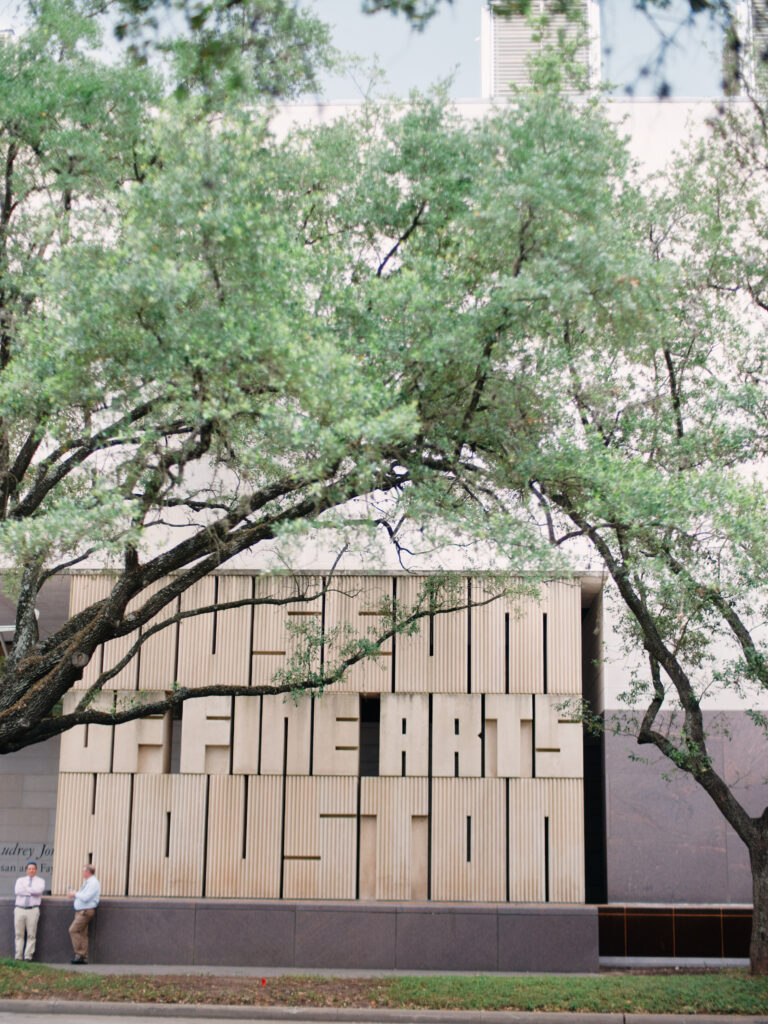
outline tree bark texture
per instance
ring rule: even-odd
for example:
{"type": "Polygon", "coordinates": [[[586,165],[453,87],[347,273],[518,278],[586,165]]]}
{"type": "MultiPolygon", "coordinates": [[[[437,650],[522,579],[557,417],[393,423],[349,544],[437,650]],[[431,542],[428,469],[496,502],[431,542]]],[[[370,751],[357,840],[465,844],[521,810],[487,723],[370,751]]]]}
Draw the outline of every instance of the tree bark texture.
{"type": "Polygon", "coordinates": [[[768,975],[768,835],[763,828],[760,835],[750,845],[750,855],[753,889],[753,907],[752,928],[750,944],[750,973],[754,975],[768,975]]]}

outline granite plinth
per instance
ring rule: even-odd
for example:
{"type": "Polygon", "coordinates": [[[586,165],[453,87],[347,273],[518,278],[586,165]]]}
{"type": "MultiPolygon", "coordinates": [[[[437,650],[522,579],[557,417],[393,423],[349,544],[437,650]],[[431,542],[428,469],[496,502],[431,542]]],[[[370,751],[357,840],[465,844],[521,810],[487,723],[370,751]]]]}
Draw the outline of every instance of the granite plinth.
{"type": "MultiPolygon", "coordinates": [[[[595,971],[599,968],[597,907],[565,905],[509,905],[372,903],[104,898],[91,925],[89,960],[100,963],[260,966],[420,970],[505,971],[595,971]]],[[[72,954],[67,930],[72,918],[71,901],[48,896],[44,901],[38,936],[38,959],[49,962],[67,962],[72,954]]],[[[12,899],[2,899],[0,909],[9,925],[0,931],[0,956],[13,956],[12,899]]]]}

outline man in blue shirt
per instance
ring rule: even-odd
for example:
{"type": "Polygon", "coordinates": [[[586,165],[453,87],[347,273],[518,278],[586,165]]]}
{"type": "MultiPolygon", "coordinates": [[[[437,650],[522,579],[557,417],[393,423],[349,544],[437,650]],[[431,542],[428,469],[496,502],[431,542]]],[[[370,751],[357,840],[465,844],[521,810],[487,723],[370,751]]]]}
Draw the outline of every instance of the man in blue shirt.
{"type": "Polygon", "coordinates": [[[94,915],[100,899],[101,888],[93,865],[86,865],[83,869],[83,884],[77,892],[69,889],[69,896],[74,899],[75,918],[69,928],[69,932],[73,947],[74,954],[71,964],[86,964],[88,951],[88,930],[89,924],[94,915]]]}

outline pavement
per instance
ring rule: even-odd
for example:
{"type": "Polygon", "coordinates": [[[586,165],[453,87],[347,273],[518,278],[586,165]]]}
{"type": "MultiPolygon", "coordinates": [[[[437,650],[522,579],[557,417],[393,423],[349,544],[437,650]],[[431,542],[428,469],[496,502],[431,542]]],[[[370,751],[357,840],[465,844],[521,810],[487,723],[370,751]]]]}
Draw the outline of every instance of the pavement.
{"type": "MultiPolygon", "coordinates": [[[[68,963],[45,963],[44,966],[62,970],[73,971],[81,970],[97,975],[167,975],[188,976],[201,975],[248,978],[267,978],[285,976],[316,976],[342,978],[369,978],[409,976],[475,976],[483,972],[472,971],[394,970],[350,968],[267,967],[216,965],[161,965],[109,964],[89,963],[81,968],[72,966],[68,963]]],[[[513,973],[493,972],[496,977],[515,977],[521,975],[513,973]]],[[[559,976],[570,977],[581,976],[571,972],[559,976]]],[[[555,977],[555,972],[541,972],[555,977]]]]}
{"type": "MultiPolygon", "coordinates": [[[[291,975],[298,976],[322,976],[366,978],[408,976],[476,976],[479,971],[361,969],[356,968],[269,967],[216,965],[108,964],[88,963],[87,972],[102,975],[122,975],[135,974],[158,975],[206,975],[262,978],[291,975]]],[[[666,958],[660,957],[634,958],[600,957],[600,968],[619,969],[652,968],[716,968],[749,967],[749,960],[738,958],[666,958]]],[[[50,963],[45,965],[56,969],[69,970],[75,969],[68,963],[50,963]]],[[[519,972],[494,972],[494,976],[503,977],[521,976],[519,972]]],[[[558,976],[556,971],[538,972],[550,976],[558,976]]],[[[564,977],[587,976],[570,973],[558,975],[564,977]]],[[[535,976],[536,972],[526,972],[524,976],[535,976]]]]}

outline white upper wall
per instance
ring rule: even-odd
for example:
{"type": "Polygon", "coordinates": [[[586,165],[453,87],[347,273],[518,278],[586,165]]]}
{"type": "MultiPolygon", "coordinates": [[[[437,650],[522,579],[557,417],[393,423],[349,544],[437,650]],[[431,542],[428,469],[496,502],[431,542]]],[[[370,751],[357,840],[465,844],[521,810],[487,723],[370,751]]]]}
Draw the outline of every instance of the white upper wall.
{"type": "MultiPolygon", "coordinates": [[[[654,99],[607,99],[607,107],[611,117],[628,140],[630,151],[645,172],[652,173],[663,169],[687,138],[699,136],[707,130],[706,122],[716,111],[717,100],[712,98],[696,99],[671,99],[662,100],[654,99]]],[[[278,136],[284,136],[292,126],[302,127],[330,123],[355,111],[359,106],[358,102],[330,103],[317,101],[283,106],[273,119],[272,128],[278,136]]],[[[469,120],[485,116],[494,107],[494,100],[482,99],[454,101],[454,107],[461,115],[469,120]]],[[[731,100],[736,103],[747,101],[731,100]]]]}

